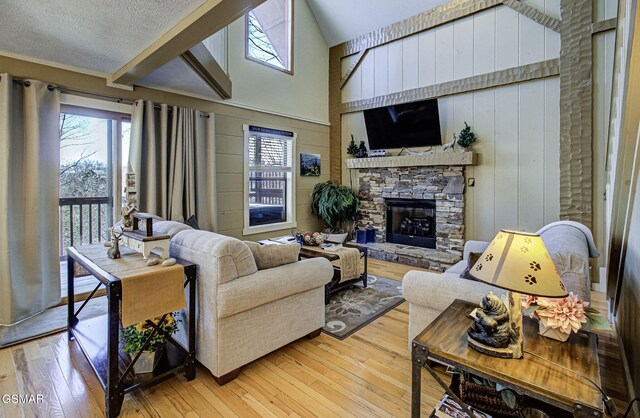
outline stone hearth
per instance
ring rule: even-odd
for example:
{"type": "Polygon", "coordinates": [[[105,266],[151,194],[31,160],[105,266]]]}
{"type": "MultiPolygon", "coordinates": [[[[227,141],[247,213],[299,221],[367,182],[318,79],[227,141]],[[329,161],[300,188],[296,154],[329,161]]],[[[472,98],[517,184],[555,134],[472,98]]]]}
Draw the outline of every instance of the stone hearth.
{"type": "Polygon", "coordinates": [[[442,166],[367,168],[358,169],[359,193],[361,201],[361,219],[358,226],[373,225],[377,230],[375,243],[364,244],[369,250],[372,258],[403,263],[443,272],[462,258],[464,242],[464,166],[460,165],[442,166]],[[388,198],[415,199],[434,199],[436,203],[436,248],[432,249],[391,243],[386,243],[386,206],[384,200],[388,198]]]}

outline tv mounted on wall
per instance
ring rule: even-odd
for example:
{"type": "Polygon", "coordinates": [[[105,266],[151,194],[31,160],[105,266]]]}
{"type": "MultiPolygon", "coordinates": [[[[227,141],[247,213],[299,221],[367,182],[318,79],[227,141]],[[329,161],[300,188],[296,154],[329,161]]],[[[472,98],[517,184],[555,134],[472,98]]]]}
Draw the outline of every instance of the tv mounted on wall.
{"type": "Polygon", "coordinates": [[[433,146],[442,144],[438,106],[437,98],[421,101],[365,110],[364,115],[370,150],[375,150],[433,146]]]}

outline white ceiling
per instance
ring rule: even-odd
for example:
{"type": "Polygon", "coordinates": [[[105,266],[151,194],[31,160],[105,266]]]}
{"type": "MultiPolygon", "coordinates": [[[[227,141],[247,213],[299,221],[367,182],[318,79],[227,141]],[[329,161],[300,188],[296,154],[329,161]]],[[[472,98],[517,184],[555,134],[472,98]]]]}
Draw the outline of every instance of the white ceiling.
{"type": "Polygon", "coordinates": [[[448,2],[450,0],[307,0],[318,23],[326,41],[330,47],[396,22],[410,17],[448,2]]]}
{"type": "Polygon", "coordinates": [[[203,0],[5,0],[0,0],[0,54],[6,52],[102,73],[113,73],[119,69],[204,2],[203,0]]]}

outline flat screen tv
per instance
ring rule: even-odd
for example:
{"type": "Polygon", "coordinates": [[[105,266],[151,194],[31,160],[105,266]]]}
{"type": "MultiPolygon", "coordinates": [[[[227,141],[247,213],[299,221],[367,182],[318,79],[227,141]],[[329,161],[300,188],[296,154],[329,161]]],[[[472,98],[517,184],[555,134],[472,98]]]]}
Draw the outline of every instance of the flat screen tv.
{"type": "Polygon", "coordinates": [[[423,101],[394,105],[378,108],[365,110],[364,115],[369,145],[371,150],[422,147],[441,145],[441,137],[438,104],[437,98],[423,101]]]}

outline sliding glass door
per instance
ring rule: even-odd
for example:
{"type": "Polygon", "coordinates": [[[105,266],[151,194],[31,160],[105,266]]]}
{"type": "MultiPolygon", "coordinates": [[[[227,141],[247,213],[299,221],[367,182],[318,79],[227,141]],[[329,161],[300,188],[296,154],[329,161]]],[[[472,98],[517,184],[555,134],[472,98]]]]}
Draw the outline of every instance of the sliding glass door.
{"type": "Polygon", "coordinates": [[[63,106],[60,119],[60,197],[59,201],[60,225],[59,251],[61,260],[66,258],[66,248],[70,246],[102,242],[109,239],[108,230],[119,217],[123,193],[123,174],[126,170],[127,159],[130,128],[130,115],[69,106],[63,106]]]}

